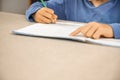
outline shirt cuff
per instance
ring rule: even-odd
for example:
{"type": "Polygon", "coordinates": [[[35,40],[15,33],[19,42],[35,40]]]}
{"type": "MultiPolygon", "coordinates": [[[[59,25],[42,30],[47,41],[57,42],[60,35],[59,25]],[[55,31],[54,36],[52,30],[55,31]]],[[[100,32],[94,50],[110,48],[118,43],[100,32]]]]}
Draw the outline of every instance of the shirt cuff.
{"type": "Polygon", "coordinates": [[[28,10],[26,12],[26,19],[31,22],[34,22],[34,20],[32,16],[33,14],[43,7],[39,2],[35,2],[37,3],[32,4],[28,10]]]}
{"type": "Polygon", "coordinates": [[[113,30],[115,40],[116,39],[120,39],[120,23],[112,23],[114,24],[109,24],[112,28],[113,30]]]}

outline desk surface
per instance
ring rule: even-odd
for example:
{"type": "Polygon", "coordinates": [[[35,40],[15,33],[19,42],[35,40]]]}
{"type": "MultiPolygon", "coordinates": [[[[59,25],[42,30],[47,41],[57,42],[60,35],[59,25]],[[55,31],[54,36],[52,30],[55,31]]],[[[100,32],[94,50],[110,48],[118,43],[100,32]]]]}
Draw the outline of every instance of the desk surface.
{"type": "Polygon", "coordinates": [[[12,34],[11,31],[17,29],[30,25],[35,23],[33,23],[27,22],[24,15],[14,14],[10,13],[0,12],[0,80],[120,80],[120,75],[119,77],[120,71],[120,48],[110,47],[103,46],[85,43],[72,41],[66,40],[50,39],[46,38],[34,37],[30,37],[15,35],[12,34]]]}

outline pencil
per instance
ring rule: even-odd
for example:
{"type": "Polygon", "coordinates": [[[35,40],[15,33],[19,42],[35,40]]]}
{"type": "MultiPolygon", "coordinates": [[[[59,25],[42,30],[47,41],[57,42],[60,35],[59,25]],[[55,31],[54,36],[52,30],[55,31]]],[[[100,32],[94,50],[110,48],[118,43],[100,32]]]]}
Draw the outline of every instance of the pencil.
{"type": "Polygon", "coordinates": [[[45,0],[39,0],[45,8],[46,7],[47,7],[44,1],[45,0]]]}

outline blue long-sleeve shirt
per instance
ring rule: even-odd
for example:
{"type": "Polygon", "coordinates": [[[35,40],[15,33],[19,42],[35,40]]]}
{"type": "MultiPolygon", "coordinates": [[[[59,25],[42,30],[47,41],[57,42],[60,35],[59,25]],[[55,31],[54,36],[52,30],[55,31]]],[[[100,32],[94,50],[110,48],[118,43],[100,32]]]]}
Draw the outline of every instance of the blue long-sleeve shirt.
{"type": "MultiPolygon", "coordinates": [[[[88,1],[90,0],[48,0],[50,1],[46,1],[46,3],[47,7],[52,9],[54,10],[56,15],[57,15],[59,19],[75,21],[82,22],[94,22],[92,21],[103,23],[109,24],[112,28],[113,30],[114,36],[116,39],[120,39],[120,0],[110,0],[107,2],[103,4],[98,7],[93,6],[91,2],[88,1]]],[[[43,7],[41,3],[39,2],[35,2],[35,4],[34,2],[26,12],[26,18],[30,21],[34,21],[33,17],[32,16],[35,12],[43,7]]]]}

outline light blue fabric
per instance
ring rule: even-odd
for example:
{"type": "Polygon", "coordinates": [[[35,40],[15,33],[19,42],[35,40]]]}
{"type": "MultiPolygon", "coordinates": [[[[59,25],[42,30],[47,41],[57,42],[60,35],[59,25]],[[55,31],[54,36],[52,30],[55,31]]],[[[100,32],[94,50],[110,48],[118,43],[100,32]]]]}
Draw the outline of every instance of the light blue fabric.
{"type": "MultiPolygon", "coordinates": [[[[59,19],[75,21],[82,22],[87,22],[85,23],[94,21],[97,22],[104,23],[108,24],[113,28],[114,36],[116,39],[120,39],[120,0],[109,0],[109,2],[103,4],[98,7],[94,7],[89,1],[90,0],[50,0],[46,2],[47,7],[53,9],[53,11],[54,9],[56,16],[57,14],[59,19]]],[[[26,16],[27,20],[32,21],[34,21],[33,17],[32,19],[32,14],[36,13],[35,12],[43,7],[40,2],[35,2],[35,4],[34,2],[26,12],[26,16]]]]}

